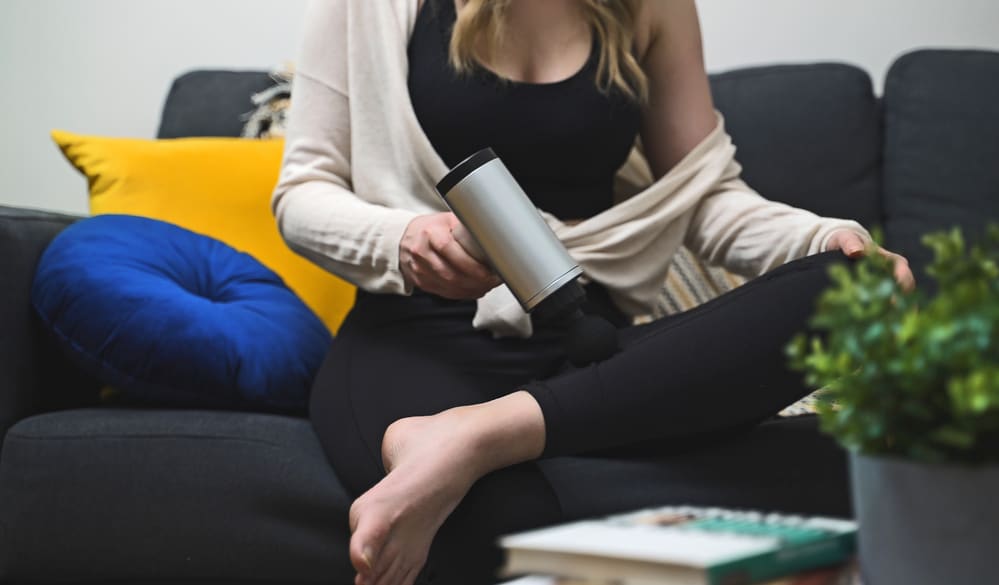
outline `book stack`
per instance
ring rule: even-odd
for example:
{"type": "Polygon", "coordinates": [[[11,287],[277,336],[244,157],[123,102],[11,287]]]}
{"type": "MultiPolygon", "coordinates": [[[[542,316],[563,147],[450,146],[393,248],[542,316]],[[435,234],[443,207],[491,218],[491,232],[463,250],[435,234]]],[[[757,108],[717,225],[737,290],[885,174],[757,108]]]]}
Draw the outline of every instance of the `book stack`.
{"type": "Polygon", "coordinates": [[[745,585],[768,583],[776,585],[854,585],[856,572],[849,567],[856,545],[856,525],[853,521],[816,517],[804,517],[712,508],[684,507],[665,507],[558,526],[505,537],[499,542],[507,552],[506,575],[535,575],[514,583],[521,585],[745,585]]]}

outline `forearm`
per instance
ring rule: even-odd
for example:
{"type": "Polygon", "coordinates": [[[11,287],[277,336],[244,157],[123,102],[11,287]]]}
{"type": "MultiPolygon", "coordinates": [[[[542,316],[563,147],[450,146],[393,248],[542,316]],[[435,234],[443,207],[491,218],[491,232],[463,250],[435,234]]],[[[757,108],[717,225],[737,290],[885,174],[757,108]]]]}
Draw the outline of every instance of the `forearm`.
{"type": "Polygon", "coordinates": [[[280,231],[290,247],[319,266],[366,290],[377,292],[405,294],[409,289],[399,269],[399,244],[406,227],[417,212],[362,199],[354,191],[351,154],[350,104],[346,95],[314,76],[301,71],[296,74],[281,177],[272,198],[272,207],[280,231]]]}
{"type": "Polygon", "coordinates": [[[301,184],[286,192],[274,208],[279,228],[289,247],[321,267],[368,291],[401,294],[408,294],[408,287],[399,268],[399,243],[408,224],[417,214],[409,211],[384,207],[363,202],[351,193],[328,183],[316,181],[301,184]]]}
{"type": "Polygon", "coordinates": [[[720,184],[713,193],[705,197],[695,212],[684,242],[693,252],[710,263],[723,266],[734,272],[750,277],[762,274],[792,260],[825,251],[830,236],[837,230],[848,229],[870,242],[870,234],[858,223],[851,220],[821,217],[809,211],[765,199],[739,179],[730,179],[720,184]]]}

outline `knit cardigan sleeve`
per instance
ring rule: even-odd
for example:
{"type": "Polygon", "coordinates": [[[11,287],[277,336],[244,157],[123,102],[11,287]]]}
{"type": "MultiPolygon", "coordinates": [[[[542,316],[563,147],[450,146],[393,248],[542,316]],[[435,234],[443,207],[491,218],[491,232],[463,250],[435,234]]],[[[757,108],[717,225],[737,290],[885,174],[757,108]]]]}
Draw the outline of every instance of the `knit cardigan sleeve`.
{"type": "Polygon", "coordinates": [[[326,0],[310,3],[306,16],[305,29],[294,80],[283,164],[279,180],[272,199],[272,206],[280,231],[292,249],[327,270],[369,291],[407,294],[409,289],[399,268],[399,243],[406,228],[418,212],[401,206],[392,206],[360,198],[353,190],[351,124],[357,112],[352,112],[349,88],[348,39],[349,2],[345,0],[326,0]]]}
{"type": "Polygon", "coordinates": [[[830,236],[836,231],[844,229],[854,232],[869,244],[871,236],[860,224],[852,220],[819,216],[809,211],[766,199],[746,184],[739,176],[740,170],[721,182],[698,203],[684,238],[684,244],[695,254],[710,264],[722,266],[733,272],[750,278],[758,276],[796,259],[826,251],[830,236]]]}
{"type": "MultiPolygon", "coordinates": [[[[705,260],[749,277],[758,276],[791,260],[826,250],[830,234],[840,229],[848,229],[870,242],[869,233],[855,221],[821,217],[808,211],[765,199],[740,179],[741,167],[735,160],[735,148],[719,114],[716,128],[666,175],[654,180],[646,160],[636,148],[618,176],[620,200],[614,207],[580,223],[567,225],[548,213],[544,217],[588,277],[605,285],[616,304],[632,316],[652,313],[674,254],[682,243],[705,260]]],[[[529,336],[532,328],[529,320],[506,287],[499,287],[480,299],[474,326],[502,335],[529,336]]]]}

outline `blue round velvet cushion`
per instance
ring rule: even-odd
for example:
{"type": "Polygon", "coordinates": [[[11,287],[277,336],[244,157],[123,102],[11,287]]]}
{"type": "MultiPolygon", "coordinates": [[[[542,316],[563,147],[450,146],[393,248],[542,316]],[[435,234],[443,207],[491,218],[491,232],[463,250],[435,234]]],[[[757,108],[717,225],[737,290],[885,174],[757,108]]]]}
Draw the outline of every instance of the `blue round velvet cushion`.
{"type": "Polygon", "coordinates": [[[323,324],[276,274],[251,257],[211,238],[157,220],[125,215],[102,215],[77,222],[58,234],[42,256],[33,285],[32,302],[42,320],[68,352],[87,370],[102,381],[135,398],[173,405],[304,410],[310,385],[333,339],[323,324]]]}

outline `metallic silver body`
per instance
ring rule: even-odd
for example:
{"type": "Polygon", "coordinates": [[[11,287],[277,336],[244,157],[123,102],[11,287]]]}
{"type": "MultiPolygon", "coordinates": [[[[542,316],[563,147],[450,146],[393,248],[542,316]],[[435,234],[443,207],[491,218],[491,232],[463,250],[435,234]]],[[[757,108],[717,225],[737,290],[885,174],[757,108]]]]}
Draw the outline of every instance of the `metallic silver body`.
{"type": "Polygon", "coordinates": [[[445,200],[484,253],[488,261],[511,290],[525,311],[531,311],[553,292],[582,274],[582,269],[576,264],[500,159],[491,160],[473,171],[444,195],[445,200]]]}

